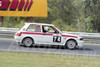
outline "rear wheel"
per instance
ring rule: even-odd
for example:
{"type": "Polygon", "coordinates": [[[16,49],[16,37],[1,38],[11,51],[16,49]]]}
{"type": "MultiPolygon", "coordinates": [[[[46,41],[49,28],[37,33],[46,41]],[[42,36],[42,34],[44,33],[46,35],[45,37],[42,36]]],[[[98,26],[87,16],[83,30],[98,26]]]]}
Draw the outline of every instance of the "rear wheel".
{"type": "Polygon", "coordinates": [[[32,38],[25,38],[22,42],[26,47],[30,47],[33,46],[34,42],[32,38]]]}
{"type": "Polygon", "coordinates": [[[75,49],[77,45],[76,41],[72,40],[68,40],[70,41],[67,41],[66,46],[68,49],[75,49]]]}

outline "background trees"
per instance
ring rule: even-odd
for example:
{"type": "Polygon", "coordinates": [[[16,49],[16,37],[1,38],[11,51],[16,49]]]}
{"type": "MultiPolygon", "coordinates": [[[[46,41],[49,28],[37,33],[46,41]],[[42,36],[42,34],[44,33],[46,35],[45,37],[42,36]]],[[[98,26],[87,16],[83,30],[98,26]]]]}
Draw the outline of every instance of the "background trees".
{"type": "MultiPolygon", "coordinates": [[[[100,18],[99,20],[100,16],[100,0],[48,0],[48,17],[37,17],[33,18],[34,23],[35,22],[46,23],[53,24],[60,28],[61,30],[70,31],[74,31],[89,32],[100,32],[100,18]]],[[[4,23],[0,25],[2,26],[11,27],[21,27],[23,23],[28,22],[30,22],[30,18],[28,17],[4,17],[3,20],[4,23]]]]}

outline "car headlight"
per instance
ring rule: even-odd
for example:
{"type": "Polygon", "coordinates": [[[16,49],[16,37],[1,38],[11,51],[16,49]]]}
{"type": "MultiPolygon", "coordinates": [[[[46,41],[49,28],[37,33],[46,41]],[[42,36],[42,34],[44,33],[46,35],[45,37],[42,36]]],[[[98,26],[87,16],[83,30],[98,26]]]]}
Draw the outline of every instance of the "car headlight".
{"type": "Polygon", "coordinates": [[[83,40],[83,38],[80,38],[80,40],[83,40]]]}

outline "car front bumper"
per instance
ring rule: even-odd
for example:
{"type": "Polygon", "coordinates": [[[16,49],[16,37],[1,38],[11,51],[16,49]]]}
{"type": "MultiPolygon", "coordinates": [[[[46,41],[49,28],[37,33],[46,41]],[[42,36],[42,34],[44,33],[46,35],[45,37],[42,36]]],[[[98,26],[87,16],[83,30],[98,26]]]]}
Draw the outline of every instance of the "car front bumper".
{"type": "Polygon", "coordinates": [[[84,45],[84,41],[83,40],[79,40],[77,43],[77,47],[82,47],[84,45]]]}

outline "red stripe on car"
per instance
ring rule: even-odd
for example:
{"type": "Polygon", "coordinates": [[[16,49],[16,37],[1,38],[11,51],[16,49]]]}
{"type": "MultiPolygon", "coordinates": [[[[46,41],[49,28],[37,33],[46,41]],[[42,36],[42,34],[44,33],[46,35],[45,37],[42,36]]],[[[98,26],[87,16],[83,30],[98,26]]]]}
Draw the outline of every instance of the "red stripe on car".
{"type": "Polygon", "coordinates": [[[67,35],[61,35],[64,37],[72,37],[77,38],[77,36],[67,35]]]}
{"type": "Polygon", "coordinates": [[[45,33],[38,33],[26,32],[20,32],[18,36],[21,36],[23,34],[27,34],[38,35],[44,35],[53,36],[53,34],[45,33]]]}
{"type": "MultiPolygon", "coordinates": [[[[26,32],[21,32],[17,35],[20,36],[23,34],[27,34],[38,35],[44,35],[45,37],[45,35],[49,36],[53,36],[53,34],[45,33],[38,33],[26,32]]],[[[64,37],[72,37],[77,38],[77,36],[65,35],[61,35],[64,37]]]]}
{"type": "Polygon", "coordinates": [[[42,35],[44,33],[37,33],[25,32],[20,32],[23,34],[27,34],[38,35],[42,35]]]}

